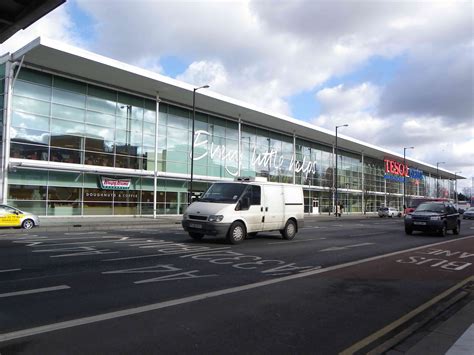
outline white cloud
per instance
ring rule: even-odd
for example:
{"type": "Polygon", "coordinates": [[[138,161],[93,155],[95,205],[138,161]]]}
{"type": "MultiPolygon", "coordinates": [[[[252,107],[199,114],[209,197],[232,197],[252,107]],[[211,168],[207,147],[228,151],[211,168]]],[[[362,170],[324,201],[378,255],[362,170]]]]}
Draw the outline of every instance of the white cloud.
{"type": "Polygon", "coordinates": [[[379,88],[370,83],[366,82],[354,87],[347,87],[343,84],[330,88],[324,88],[316,93],[316,97],[321,105],[323,113],[328,114],[354,113],[373,110],[379,99],[379,88]]]}

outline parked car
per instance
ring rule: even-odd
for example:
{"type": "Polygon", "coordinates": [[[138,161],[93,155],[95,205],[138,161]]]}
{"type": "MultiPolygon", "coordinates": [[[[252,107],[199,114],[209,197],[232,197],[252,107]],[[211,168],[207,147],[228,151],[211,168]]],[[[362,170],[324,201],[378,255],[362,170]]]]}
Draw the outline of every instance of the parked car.
{"type": "Polygon", "coordinates": [[[468,208],[468,209],[464,211],[463,215],[463,219],[474,219],[474,207],[472,207],[468,208]]]}
{"type": "Polygon", "coordinates": [[[454,235],[458,235],[460,232],[461,224],[460,215],[455,207],[451,203],[443,202],[427,202],[419,205],[413,213],[406,215],[404,221],[406,234],[411,235],[413,231],[436,232],[442,236],[446,236],[448,230],[452,230],[454,235]]]}
{"type": "Polygon", "coordinates": [[[380,209],[379,207],[378,213],[379,217],[396,217],[394,216],[401,217],[402,215],[402,213],[396,209],[391,207],[381,207],[380,209]]]}
{"type": "Polygon", "coordinates": [[[30,229],[40,224],[39,217],[34,214],[27,212],[21,210],[11,206],[5,205],[0,205],[0,227],[20,227],[26,229],[30,229]]]}

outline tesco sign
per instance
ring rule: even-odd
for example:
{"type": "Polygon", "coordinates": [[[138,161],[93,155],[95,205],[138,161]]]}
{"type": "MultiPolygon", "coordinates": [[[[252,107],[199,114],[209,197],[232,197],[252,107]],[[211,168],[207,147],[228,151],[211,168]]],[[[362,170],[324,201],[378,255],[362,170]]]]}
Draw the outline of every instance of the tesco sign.
{"type": "Polygon", "coordinates": [[[408,165],[389,159],[384,159],[385,165],[385,178],[395,180],[402,182],[404,177],[409,177],[414,179],[419,180],[423,179],[423,175],[422,171],[412,168],[408,167],[408,165]]]}

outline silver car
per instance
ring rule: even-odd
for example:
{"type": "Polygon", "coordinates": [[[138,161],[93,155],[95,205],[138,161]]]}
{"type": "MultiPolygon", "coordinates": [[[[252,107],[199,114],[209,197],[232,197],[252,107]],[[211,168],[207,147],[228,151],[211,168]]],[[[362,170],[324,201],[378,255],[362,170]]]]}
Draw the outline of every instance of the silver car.
{"type": "Polygon", "coordinates": [[[394,216],[401,217],[402,215],[402,213],[396,209],[391,207],[380,207],[378,211],[378,216],[382,218],[383,217],[396,217],[394,216]]]}
{"type": "Polygon", "coordinates": [[[464,211],[463,215],[463,219],[474,219],[474,207],[472,207],[468,208],[468,209],[464,211]]]}
{"type": "Polygon", "coordinates": [[[5,205],[0,205],[0,227],[20,227],[26,229],[30,229],[41,224],[38,216],[34,214],[27,212],[11,206],[5,205]]]}

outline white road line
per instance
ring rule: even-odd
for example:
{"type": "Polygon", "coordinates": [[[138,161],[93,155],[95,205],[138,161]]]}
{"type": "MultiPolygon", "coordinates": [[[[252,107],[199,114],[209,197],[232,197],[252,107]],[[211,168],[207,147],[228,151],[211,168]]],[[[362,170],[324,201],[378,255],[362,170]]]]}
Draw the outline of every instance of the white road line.
{"type": "Polygon", "coordinates": [[[22,269],[3,269],[5,270],[0,270],[0,273],[7,272],[19,271],[22,269]]]}
{"type": "Polygon", "coordinates": [[[319,240],[323,240],[327,238],[314,238],[310,239],[301,239],[288,241],[282,240],[283,241],[267,243],[267,245],[278,244],[286,243],[290,243],[305,242],[319,240]]]}
{"type": "MultiPolygon", "coordinates": [[[[88,244],[107,243],[113,243],[115,240],[102,240],[96,241],[98,240],[94,241],[83,241],[79,242],[63,243],[50,244],[38,245],[32,245],[30,246],[41,247],[59,246],[76,245],[88,244]]],[[[117,236],[116,238],[120,238],[119,239],[115,239],[118,241],[121,238],[117,236]]]]}
{"type": "Polygon", "coordinates": [[[215,291],[177,299],[124,310],[106,313],[98,315],[71,320],[8,333],[0,334],[0,343],[11,340],[44,333],[99,322],[147,312],[166,308],[183,304],[205,300],[211,298],[249,290],[270,285],[289,281],[344,268],[405,253],[444,244],[455,242],[462,240],[474,238],[474,234],[463,238],[426,245],[373,257],[320,269],[282,277],[241,286],[215,291]]]}
{"type": "Polygon", "coordinates": [[[62,285],[58,286],[50,287],[35,289],[28,290],[13,292],[0,294],[0,298],[12,297],[15,296],[31,294],[46,292],[56,291],[59,290],[70,289],[70,287],[66,285],[62,285]]]}

